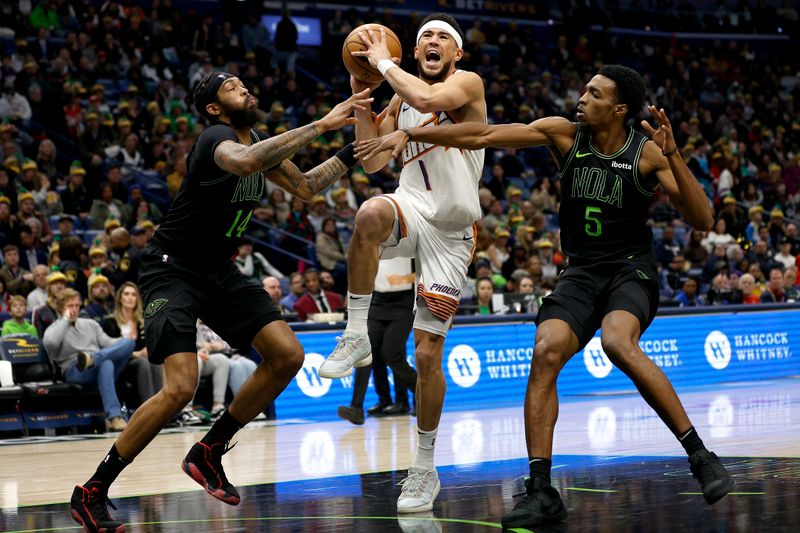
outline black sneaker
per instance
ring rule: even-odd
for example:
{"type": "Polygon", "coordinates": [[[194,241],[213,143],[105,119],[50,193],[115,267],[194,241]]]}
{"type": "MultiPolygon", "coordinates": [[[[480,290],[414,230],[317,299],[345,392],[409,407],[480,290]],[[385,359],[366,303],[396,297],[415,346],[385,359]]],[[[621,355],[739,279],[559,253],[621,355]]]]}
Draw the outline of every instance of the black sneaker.
{"type": "Polygon", "coordinates": [[[199,484],[212,496],[230,505],[237,506],[240,502],[240,495],[234,486],[230,484],[225,475],[221,461],[221,457],[230,450],[233,446],[228,447],[226,443],[217,443],[210,446],[198,441],[190,450],[181,465],[183,471],[199,484]]]}
{"type": "Polygon", "coordinates": [[[692,474],[699,482],[705,499],[709,505],[713,504],[719,500],[732,490],[735,486],[735,482],[718,458],[715,454],[704,449],[693,453],[689,458],[690,467],[692,474]]]}
{"type": "Polygon", "coordinates": [[[352,404],[348,406],[339,406],[337,413],[339,417],[352,423],[356,425],[363,425],[365,421],[364,412],[362,408],[353,407],[352,404]]]}
{"type": "Polygon", "coordinates": [[[558,523],[566,519],[567,511],[558,491],[552,486],[533,482],[529,477],[525,480],[526,492],[523,498],[518,501],[511,512],[502,518],[502,527],[509,528],[540,526],[558,523]]]}
{"type": "Polygon", "coordinates": [[[124,533],[126,529],[123,522],[117,521],[110,517],[106,504],[117,510],[107,497],[106,492],[101,490],[95,483],[88,483],[84,486],[76,486],[73,492],[70,503],[70,509],[73,519],[83,527],[86,533],[124,533]]]}

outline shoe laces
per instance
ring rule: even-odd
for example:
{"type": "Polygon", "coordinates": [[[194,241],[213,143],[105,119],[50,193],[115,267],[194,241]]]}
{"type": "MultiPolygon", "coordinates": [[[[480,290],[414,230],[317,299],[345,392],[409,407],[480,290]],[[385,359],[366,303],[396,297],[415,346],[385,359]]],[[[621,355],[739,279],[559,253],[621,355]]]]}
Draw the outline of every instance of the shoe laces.
{"type": "Polygon", "coordinates": [[[89,508],[93,518],[102,521],[109,521],[113,520],[110,515],[106,506],[110,507],[116,511],[117,509],[110,499],[96,487],[84,487],[88,493],[85,498],[84,502],[89,508]]]}
{"type": "Polygon", "coordinates": [[[354,343],[358,342],[359,336],[350,334],[346,332],[342,335],[336,337],[337,344],[329,359],[340,361],[346,359],[352,351],[352,348],[348,349],[348,342],[354,343]]]}
{"type": "Polygon", "coordinates": [[[405,496],[414,497],[418,497],[423,493],[423,489],[428,479],[433,473],[433,471],[428,471],[424,472],[409,472],[408,476],[397,484],[402,487],[402,494],[405,496]]]}

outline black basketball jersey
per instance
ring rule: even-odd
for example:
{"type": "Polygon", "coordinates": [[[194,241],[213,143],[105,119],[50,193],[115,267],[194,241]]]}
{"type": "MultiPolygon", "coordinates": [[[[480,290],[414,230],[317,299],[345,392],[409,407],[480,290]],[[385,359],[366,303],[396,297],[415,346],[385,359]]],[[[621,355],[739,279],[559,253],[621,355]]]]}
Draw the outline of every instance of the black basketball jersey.
{"type": "Polygon", "coordinates": [[[654,195],[645,185],[647,179],[639,173],[639,162],[647,137],[630,128],[625,145],[613,155],[603,155],[591,146],[591,130],[579,127],[573,146],[566,156],[564,165],[560,173],[561,201],[559,213],[562,249],[568,257],[583,261],[612,261],[651,252],[652,246],[652,231],[647,224],[649,207],[654,195]]]}
{"type": "MultiPolygon", "coordinates": [[[[265,183],[263,172],[259,171],[247,176],[237,176],[222,169],[215,164],[213,154],[219,143],[228,140],[239,142],[234,130],[227,125],[213,125],[201,133],[187,158],[187,173],[181,185],[179,192],[166,216],[153,237],[152,244],[165,253],[184,260],[192,260],[199,268],[215,266],[231,258],[247,227],[254,209],[258,206],[265,191],[265,183]]],[[[251,140],[254,144],[262,139],[258,133],[251,130],[251,140]]]]}

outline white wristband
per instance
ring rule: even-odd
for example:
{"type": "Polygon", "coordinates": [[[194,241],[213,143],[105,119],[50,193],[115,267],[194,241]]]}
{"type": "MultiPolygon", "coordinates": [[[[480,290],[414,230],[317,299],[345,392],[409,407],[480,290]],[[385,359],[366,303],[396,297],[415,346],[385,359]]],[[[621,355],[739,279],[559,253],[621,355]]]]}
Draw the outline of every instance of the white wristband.
{"type": "Polygon", "coordinates": [[[387,71],[398,66],[391,60],[389,59],[383,59],[378,62],[377,67],[381,75],[385,77],[387,71]]]}

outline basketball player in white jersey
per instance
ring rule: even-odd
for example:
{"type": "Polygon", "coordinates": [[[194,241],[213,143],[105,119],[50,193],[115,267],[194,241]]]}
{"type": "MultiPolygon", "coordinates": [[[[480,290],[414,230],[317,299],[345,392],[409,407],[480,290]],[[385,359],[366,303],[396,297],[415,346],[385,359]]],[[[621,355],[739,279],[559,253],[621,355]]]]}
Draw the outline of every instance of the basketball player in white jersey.
{"type": "MultiPolygon", "coordinates": [[[[371,351],[367,331],[367,317],[379,259],[398,256],[416,257],[418,289],[416,318],[414,322],[415,362],[418,373],[416,396],[419,445],[398,501],[398,513],[430,512],[440,486],[432,457],[446,386],[442,365],[444,341],[459,303],[475,244],[475,223],[481,216],[478,189],[485,151],[448,149],[436,145],[410,144],[401,156],[403,167],[398,188],[394,194],[381,195],[364,203],[357,213],[355,229],[349,250],[348,325],[336,348],[319,369],[319,376],[334,378],[349,375],[354,366],[365,366],[371,362],[371,351]]],[[[418,63],[418,77],[404,71],[392,61],[383,32],[371,31],[360,34],[367,48],[360,54],[382,73],[396,93],[389,105],[374,121],[369,110],[357,114],[356,136],[358,140],[370,139],[396,130],[422,126],[434,128],[440,125],[464,122],[486,122],[486,109],[482,79],[477,74],[456,69],[455,64],[462,56],[463,33],[454,19],[444,13],[427,16],[419,29],[414,53],[418,63]]],[[[370,173],[378,171],[390,161],[391,154],[370,159],[363,167],[370,173]]],[[[354,92],[369,86],[351,78],[354,92]]]]}

